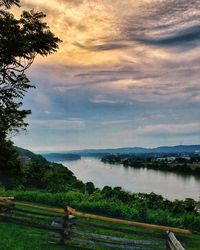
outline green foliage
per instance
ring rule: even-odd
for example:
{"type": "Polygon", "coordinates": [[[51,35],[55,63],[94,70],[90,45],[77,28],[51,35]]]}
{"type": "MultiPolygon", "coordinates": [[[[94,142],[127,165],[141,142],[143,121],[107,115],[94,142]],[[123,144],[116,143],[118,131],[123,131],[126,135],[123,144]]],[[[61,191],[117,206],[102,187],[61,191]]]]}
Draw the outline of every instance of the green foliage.
{"type": "Polygon", "coordinates": [[[91,182],[87,182],[85,185],[86,190],[88,194],[90,194],[94,193],[95,189],[95,187],[93,183],[91,182]]]}
{"type": "MultiPolygon", "coordinates": [[[[24,120],[31,111],[22,109],[22,100],[26,92],[33,87],[25,73],[26,71],[31,65],[37,55],[46,56],[54,52],[58,49],[58,44],[60,41],[50,30],[44,19],[46,14],[39,12],[29,11],[31,12],[24,11],[19,19],[15,19],[14,15],[2,8],[0,11],[0,175],[2,182],[7,188],[11,188],[13,186],[23,188],[23,184],[28,184],[28,177],[30,177],[29,181],[33,180],[33,186],[36,186],[37,181],[39,187],[45,186],[44,175],[42,181],[39,176],[44,174],[45,168],[48,164],[40,158],[41,159],[34,159],[31,168],[27,168],[21,165],[17,156],[16,151],[13,147],[11,142],[7,139],[8,135],[13,135],[21,129],[25,129],[28,124],[24,120]],[[30,175],[30,169],[35,170],[34,174],[30,175]]],[[[10,8],[12,4],[19,6],[20,2],[19,0],[0,0],[0,7],[10,8]]],[[[52,179],[51,174],[46,174],[46,179],[52,179]]],[[[64,180],[61,184],[63,185],[64,180]]]]}
{"type": "Polygon", "coordinates": [[[26,149],[25,149],[15,146],[15,148],[19,156],[20,155],[22,157],[30,157],[31,158],[35,156],[36,155],[32,152],[26,149]]]}
{"type": "MultiPolygon", "coordinates": [[[[15,189],[22,190],[28,188],[34,188],[44,190],[51,192],[62,192],[77,189],[83,192],[84,190],[84,185],[81,181],[76,178],[72,172],[61,164],[53,163],[50,162],[40,155],[37,155],[27,150],[24,150],[20,148],[13,147],[12,142],[8,141],[4,141],[4,144],[0,143],[0,176],[2,185],[8,189],[15,189]],[[23,162],[23,157],[29,161],[24,163],[23,162]],[[20,156],[17,154],[20,153],[20,156]]],[[[90,184],[91,188],[93,188],[94,184],[90,184]]]]}
{"type": "Polygon", "coordinates": [[[17,153],[14,147],[13,148],[13,143],[10,141],[2,140],[0,137],[0,178],[2,185],[3,185],[8,188],[12,188],[19,184],[21,177],[22,177],[21,172],[21,166],[22,168],[20,161],[19,161],[17,153]],[[15,178],[18,177],[20,178],[15,178]]]}
{"type": "MultiPolygon", "coordinates": [[[[34,202],[40,202],[49,205],[53,205],[60,207],[71,206],[81,211],[105,215],[107,216],[131,220],[154,224],[178,227],[183,228],[187,228],[194,231],[200,231],[200,216],[194,210],[193,206],[188,210],[188,200],[182,201],[168,201],[154,194],[127,194],[129,197],[128,201],[122,201],[120,193],[117,197],[116,190],[110,188],[111,192],[109,196],[105,196],[105,188],[102,190],[96,190],[92,195],[85,195],[78,190],[59,193],[54,193],[42,192],[37,190],[33,191],[11,191],[7,192],[3,190],[1,192],[2,195],[12,195],[16,197],[16,199],[34,202]],[[151,204],[153,197],[155,198],[154,205],[151,204]],[[177,203],[181,207],[177,211],[177,203]]],[[[106,187],[107,193],[108,195],[108,187],[106,187]]],[[[196,204],[194,201],[191,202],[196,204]]]]}
{"type": "Polygon", "coordinates": [[[122,164],[126,167],[140,168],[144,168],[157,170],[164,171],[175,172],[185,174],[191,174],[200,175],[200,158],[199,156],[191,155],[191,159],[190,160],[184,159],[186,158],[177,157],[176,160],[175,160],[171,162],[166,159],[168,158],[161,160],[157,160],[157,158],[155,157],[151,157],[147,155],[138,156],[132,155],[107,155],[102,158],[103,163],[116,164],[122,164]]]}
{"type": "MultiPolygon", "coordinates": [[[[18,101],[18,100],[23,98],[26,92],[33,87],[30,83],[25,73],[32,63],[37,55],[46,56],[56,51],[60,40],[50,31],[48,25],[42,20],[46,17],[44,13],[31,11],[31,12],[24,11],[18,21],[12,14],[6,11],[0,11],[0,122],[1,120],[0,128],[1,136],[5,137],[7,133],[20,131],[18,130],[27,126],[27,124],[23,119],[31,112],[28,110],[21,110],[22,102],[18,101]]],[[[5,1],[6,7],[14,1],[5,1]]]]}
{"type": "Polygon", "coordinates": [[[23,185],[26,187],[33,188],[44,189],[51,192],[60,192],[67,191],[74,188],[75,189],[83,190],[84,184],[76,178],[72,172],[61,164],[53,163],[47,161],[46,159],[39,155],[33,155],[30,162],[24,168],[23,176],[24,178],[23,185]]]}

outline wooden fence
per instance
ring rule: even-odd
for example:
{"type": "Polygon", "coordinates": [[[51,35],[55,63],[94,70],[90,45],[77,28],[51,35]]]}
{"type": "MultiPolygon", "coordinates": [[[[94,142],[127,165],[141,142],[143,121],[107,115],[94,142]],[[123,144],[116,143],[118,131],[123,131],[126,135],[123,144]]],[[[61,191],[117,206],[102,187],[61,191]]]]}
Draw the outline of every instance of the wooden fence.
{"type": "Polygon", "coordinates": [[[173,233],[171,232],[167,232],[167,240],[166,244],[168,245],[166,245],[168,250],[185,250],[185,249],[177,239],[173,233]]]}
{"type": "Polygon", "coordinates": [[[170,250],[185,250],[181,244],[176,238],[173,232],[187,234],[191,234],[191,231],[175,228],[161,226],[130,221],[122,220],[89,214],[79,212],[69,207],[62,209],[45,207],[17,202],[13,202],[14,198],[12,197],[0,197],[0,220],[21,225],[39,228],[49,231],[49,243],[54,244],[62,244],[74,246],[78,249],[95,249],[99,246],[108,249],[129,249],[140,250],[162,249],[166,248],[170,250]],[[124,227],[115,226],[117,225],[125,225],[137,227],[141,227],[163,231],[166,233],[156,233],[147,231],[147,232],[124,227]],[[130,239],[133,235],[137,236],[136,239],[130,239]],[[126,234],[126,238],[121,236],[122,234],[126,234]],[[106,223],[103,224],[99,223],[102,221],[106,223]],[[98,233],[103,231],[103,234],[98,233]]]}

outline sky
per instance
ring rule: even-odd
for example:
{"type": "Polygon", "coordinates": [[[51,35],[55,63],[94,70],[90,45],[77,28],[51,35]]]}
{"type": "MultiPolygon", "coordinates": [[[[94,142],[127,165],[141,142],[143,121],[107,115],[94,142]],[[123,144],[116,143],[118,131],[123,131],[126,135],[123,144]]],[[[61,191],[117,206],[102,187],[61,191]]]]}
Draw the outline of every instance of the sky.
{"type": "MultiPolygon", "coordinates": [[[[26,133],[21,133],[13,139],[16,145],[35,151],[53,151],[92,148],[110,148],[135,146],[152,147],[163,145],[194,144],[200,144],[200,17],[200,0],[51,0],[47,1],[37,0],[22,0],[20,11],[32,9],[42,11],[47,14],[46,20],[53,32],[63,41],[60,45],[58,52],[46,58],[38,57],[27,73],[31,81],[37,88],[28,92],[24,100],[24,108],[32,109],[32,115],[28,117],[29,126],[26,133]]],[[[20,10],[14,10],[15,14],[20,10]]]]}

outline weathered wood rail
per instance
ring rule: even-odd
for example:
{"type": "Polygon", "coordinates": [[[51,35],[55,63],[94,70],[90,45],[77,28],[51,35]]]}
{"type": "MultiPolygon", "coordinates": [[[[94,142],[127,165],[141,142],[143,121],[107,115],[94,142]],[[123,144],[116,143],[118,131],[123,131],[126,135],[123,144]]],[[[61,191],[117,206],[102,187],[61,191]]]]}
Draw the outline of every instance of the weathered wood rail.
{"type": "Polygon", "coordinates": [[[108,222],[116,223],[126,225],[138,227],[140,227],[157,230],[168,231],[185,234],[189,235],[192,233],[188,230],[171,227],[162,226],[150,224],[143,223],[131,221],[121,220],[122,219],[117,219],[101,216],[79,212],[78,212],[74,209],[69,207],[68,206],[66,211],[69,212],[67,213],[78,217],[83,217],[83,218],[99,220],[101,221],[108,222]]]}
{"type": "Polygon", "coordinates": [[[14,197],[0,197],[0,201],[10,201],[14,200],[14,197]]]}
{"type": "Polygon", "coordinates": [[[166,242],[167,246],[167,250],[185,250],[185,249],[182,245],[177,239],[173,233],[171,232],[167,232],[167,244],[166,242]]]}
{"type": "Polygon", "coordinates": [[[122,249],[143,250],[164,249],[166,244],[167,250],[185,250],[179,241],[178,241],[173,233],[192,234],[189,230],[161,226],[136,222],[117,219],[79,212],[72,208],[68,207],[65,209],[53,208],[41,206],[18,202],[14,202],[14,197],[0,197],[0,221],[3,221],[31,227],[34,227],[49,231],[49,243],[70,245],[74,246],[78,249],[97,249],[98,246],[108,249],[122,249]],[[157,230],[157,233],[151,232],[145,232],[130,228],[120,227],[116,226],[116,224],[121,225],[147,228],[150,229],[157,230]],[[126,237],[118,237],[119,233],[126,235],[126,237]],[[137,235],[136,239],[130,238],[128,235],[132,236],[137,235]],[[103,234],[97,233],[96,230],[103,231],[103,234]],[[165,231],[165,233],[159,233],[158,231],[165,231]],[[141,235],[143,239],[138,239],[141,235]],[[102,221],[107,223],[100,224],[102,221]],[[113,226],[109,224],[113,222],[113,226]],[[118,232],[118,236],[114,234],[118,232]],[[84,218],[88,220],[80,219],[84,218]]]}

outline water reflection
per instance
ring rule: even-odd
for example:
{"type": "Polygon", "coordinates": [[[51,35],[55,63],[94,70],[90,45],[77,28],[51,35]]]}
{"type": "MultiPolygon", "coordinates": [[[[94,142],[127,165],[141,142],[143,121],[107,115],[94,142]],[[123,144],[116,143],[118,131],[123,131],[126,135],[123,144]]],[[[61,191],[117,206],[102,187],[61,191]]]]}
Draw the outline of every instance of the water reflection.
{"type": "Polygon", "coordinates": [[[114,187],[117,186],[121,186],[125,190],[133,192],[142,192],[149,193],[154,192],[162,195],[167,198],[172,199],[179,199],[192,198],[197,199],[200,195],[200,177],[184,175],[168,172],[159,171],[146,169],[144,168],[140,169],[136,169],[129,167],[125,167],[119,164],[115,165],[106,164],[102,162],[98,159],[92,158],[81,158],[83,159],[73,162],[61,162],[66,166],[80,179],[85,182],[92,181],[97,187],[101,188],[107,185],[114,187]]]}

